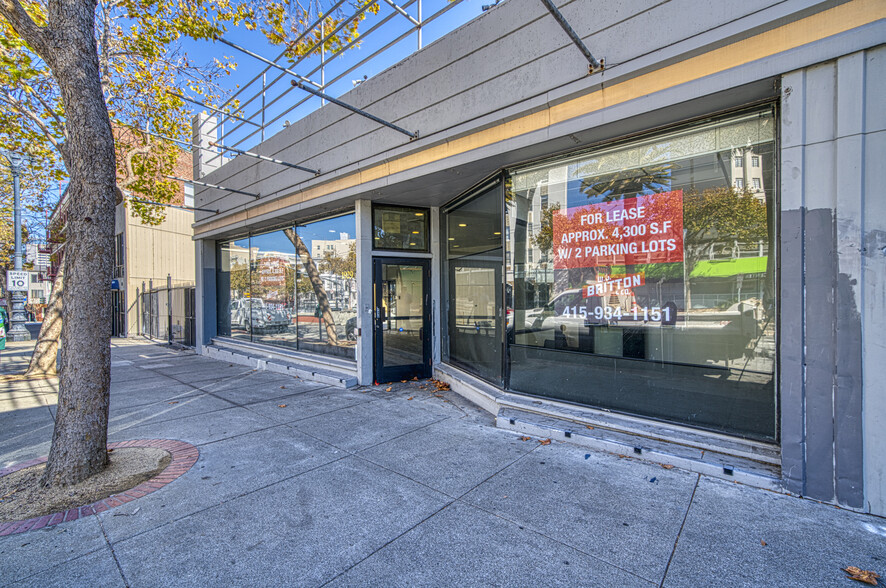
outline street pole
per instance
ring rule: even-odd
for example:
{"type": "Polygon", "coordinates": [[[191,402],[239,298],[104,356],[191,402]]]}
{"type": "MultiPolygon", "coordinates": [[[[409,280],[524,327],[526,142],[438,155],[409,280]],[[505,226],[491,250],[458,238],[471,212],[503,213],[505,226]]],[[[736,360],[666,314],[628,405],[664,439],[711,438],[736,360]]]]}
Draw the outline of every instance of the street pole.
{"type": "MultiPolygon", "coordinates": [[[[15,241],[14,262],[14,270],[22,271],[21,213],[20,192],[19,178],[21,169],[28,160],[25,156],[6,152],[4,154],[8,162],[13,178],[14,208],[14,237],[15,241]]],[[[20,341],[27,341],[31,339],[30,333],[24,325],[27,319],[25,314],[24,303],[25,298],[21,291],[9,292],[12,300],[11,328],[7,335],[8,339],[13,342],[20,341]]]]}

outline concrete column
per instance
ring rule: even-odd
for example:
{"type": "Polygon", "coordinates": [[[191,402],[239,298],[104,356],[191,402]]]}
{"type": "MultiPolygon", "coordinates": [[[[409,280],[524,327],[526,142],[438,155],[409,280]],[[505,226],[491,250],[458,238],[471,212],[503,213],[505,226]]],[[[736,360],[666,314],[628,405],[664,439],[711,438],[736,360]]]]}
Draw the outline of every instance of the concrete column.
{"type": "Polygon", "coordinates": [[[204,346],[210,342],[213,337],[217,336],[217,304],[216,281],[216,241],[203,239],[195,241],[196,268],[195,275],[196,280],[195,309],[195,323],[197,352],[202,354],[204,346]]]}
{"type": "Polygon", "coordinates": [[[372,211],[371,200],[356,200],[356,245],[357,267],[357,326],[358,332],[356,352],[358,384],[363,385],[371,385],[373,381],[373,351],[374,343],[372,335],[373,302],[372,281],[372,248],[373,244],[372,225],[372,211]]]}
{"type": "Polygon", "coordinates": [[[212,147],[211,143],[218,141],[217,117],[209,115],[205,112],[200,112],[192,118],[193,166],[193,179],[200,179],[221,166],[222,159],[216,148],[212,147]]]}

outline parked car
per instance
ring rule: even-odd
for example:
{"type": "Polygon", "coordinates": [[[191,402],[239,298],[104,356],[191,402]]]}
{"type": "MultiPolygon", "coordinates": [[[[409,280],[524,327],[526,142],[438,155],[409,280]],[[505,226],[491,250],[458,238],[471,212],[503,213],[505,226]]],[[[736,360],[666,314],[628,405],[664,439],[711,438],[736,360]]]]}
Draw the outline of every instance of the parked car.
{"type": "Polygon", "coordinates": [[[345,324],[346,336],[347,340],[352,341],[356,341],[357,337],[356,330],[357,318],[355,316],[348,319],[345,324]]]}
{"type": "Polygon", "coordinates": [[[231,302],[231,321],[232,327],[236,326],[244,329],[248,332],[283,332],[288,329],[290,322],[290,314],[285,310],[280,310],[272,308],[261,299],[242,298],[231,302]]]}

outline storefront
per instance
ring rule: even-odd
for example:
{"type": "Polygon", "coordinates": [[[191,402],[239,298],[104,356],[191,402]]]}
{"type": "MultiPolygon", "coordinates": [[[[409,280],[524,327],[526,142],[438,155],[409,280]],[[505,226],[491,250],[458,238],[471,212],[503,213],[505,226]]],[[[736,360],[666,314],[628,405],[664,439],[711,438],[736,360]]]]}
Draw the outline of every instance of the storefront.
{"type": "Polygon", "coordinates": [[[196,218],[201,349],[248,347],[245,357],[264,353],[343,371],[361,385],[434,375],[491,412],[499,424],[521,430],[514,412],[539,417],[533,428],[565,442],[589,430],[604,449],[632,454],[873,512],[886,512],[886,467],[875,458],[886,446],[886,403],[865,384],[886,377],[881,348],[863,343],[885,326],[882,261],[877,255],[886,207],[866,195],[881,185],[884,119],[875,104],[885,78],[882,9],[862,0],[793,8],[777,3],[699,16],[689,5],[652,7],[624,21],[603,14],[610,26],[570,7],[573,27],[606,50],[612,68],[590,76],[566,39],[553,48],[526,46],[525,38],[547,39],[562,33],[537,3],[510,0],[347,95],[376,113],[423,132],[411,141],[326,107],[261,144],[258,151],[314,169],[335,170],[316,177],[238,158],[207,175],[211,183],[249,192],[252,197],[206,190],[196,195],[199,206],[219,209],[196,218]],[[664,24],[658,39],[626,34],[653,16],[664,24]]]}
{"type": "Polygon", "coordinates": [[[447,327],[444,333],[444,360],[515,392],[608,409],[765,441],[778,440],[775,385],[777,305],[774,212],[777,208],[776,112],[772,104],[559,158],[504,171],[500,179],[444,210],[447,327]]]}

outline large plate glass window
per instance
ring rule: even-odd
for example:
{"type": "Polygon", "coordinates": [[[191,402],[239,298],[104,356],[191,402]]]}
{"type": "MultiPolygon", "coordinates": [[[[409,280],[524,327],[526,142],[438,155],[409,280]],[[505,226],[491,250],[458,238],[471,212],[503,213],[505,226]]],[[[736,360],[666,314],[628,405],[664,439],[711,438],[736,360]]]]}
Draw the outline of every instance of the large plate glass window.
{"type": "Polygon", "coordinates": [[[249,340],[250,335],[242,321],[244,314],[250,312],[250,255],[249,238],[221,243],[218,248],[217,271],[217,309],[218,315],[217,326],[219,335],[249,340]]]}
{"type": "Polygon", "coordinates": [[[218,309],[218,334],[304,351],[354,359],[356,339],[356,260],[355,217],[353,213],[220,244],[217,275],[218,309]]]}
{"type": "Polygon", "coordinates": [[[770,107],[515,171],[506,208],[509,253],[506,270],[513,298],[514,331],[510,348],[510,387],[518,391],[667,420],[762,440],[777,440],[775,383],[776,333],[775,262],[776,119],[770,107]]]}
{"type": "Polygon", "coordinates": [[[446,266],[446,286],[448,293],[448,343],[445,356],[448,361],[493,382],[502,383],[503,317],[503,289],[502,187],[499,181],[444,211],[446,266]]]}
{"type": "Polygon", "coordinates": [[[303,225],[296,227],[296,253],[298,260],[296,294],[298,313],[299,349],[355,360],[357,283],[356,278],[356,216],[352,213],[303,225]]]}

